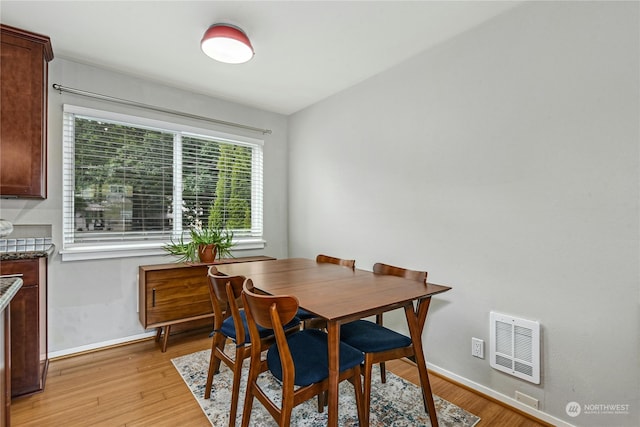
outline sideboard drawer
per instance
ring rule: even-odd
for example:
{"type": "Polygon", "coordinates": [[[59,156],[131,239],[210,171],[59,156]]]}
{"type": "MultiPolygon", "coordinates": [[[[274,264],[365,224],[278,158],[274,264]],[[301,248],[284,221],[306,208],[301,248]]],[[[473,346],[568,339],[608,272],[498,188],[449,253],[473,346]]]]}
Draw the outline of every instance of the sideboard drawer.
{"type": "Polygon", "coordinates": [[[208,266],[195,266],[190,268],[179,268],[168,270],[147,271],[139,273],[145,275],[146,318],[140,320],[146,328],[153,327],[155,324],[213,313],[208,289],[207,278],[208,266]]]}

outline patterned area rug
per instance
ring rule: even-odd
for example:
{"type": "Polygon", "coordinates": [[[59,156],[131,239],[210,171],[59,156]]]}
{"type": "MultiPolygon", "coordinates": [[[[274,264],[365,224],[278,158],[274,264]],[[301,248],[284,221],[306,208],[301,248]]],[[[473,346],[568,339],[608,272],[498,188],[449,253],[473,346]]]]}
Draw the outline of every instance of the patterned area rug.
{"type": "MultiPolygon", "coordinates": [[[[370,427],[414,427],[431,425],[423,406],[420,388],[387,371],[387,383],[381,384],[378,366],[374,367],[371,400],[370,427]]],[[[172,359],[173,363],[213,426],[227,426],[231,399],[232,371],[222,362],[220,372],[214,376],[211,397],[208,401],[203,399],[209,360],[210,350],[204,350],[192,354],[172,359]]],[[[435,395],[434,397],[440,427],[473,427],[479,422],[480,418],[435,395]]],[[[317,413],[317,399],[313,398],[293,409],[291,426],[306,427],[327,426],[327,411],[317,413]]],[[[350,427],[357,427],[358,423],[353,386],[347,381],[340,383],[339,426],[350,427]]],[[[277,426],[276,422],[258,400],[254,399],[250,426],[277,426]]],[[[279,396],[280,388],[275,378],[266,371],[259,379],[262,386],[269,390],[269,397],[279,396]]],[[[248,358],[244,364],[236,426],[241,424],[243,405],[248,367],[248,358]]]]}

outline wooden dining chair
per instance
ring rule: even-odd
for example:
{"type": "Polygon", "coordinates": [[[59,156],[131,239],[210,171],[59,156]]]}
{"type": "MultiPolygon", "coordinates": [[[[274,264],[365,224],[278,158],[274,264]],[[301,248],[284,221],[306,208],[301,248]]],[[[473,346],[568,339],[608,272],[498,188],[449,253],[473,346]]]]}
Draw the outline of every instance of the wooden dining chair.
{"type": "MultiPolygon", "coordinates": [[[[376,315],[376,322],[365,320],[359,320],[341,325],[340,340],[362,351],[365,355],[363,374],[365,408],[367,420],[369,416],[372,370],[373,364],[380,363],[381,383],[386,383],[386,374],[385,361],[399,359],[403,357],[413,358],[415,354],[411,338],[384,327],[382,313],[376,315]]],[[[427,272],[412,270],[380,263],[375,263],[373,269],[374,274],[391,275],[422,282],[426,285],[427,272]]]]}
{"type": "MultiPolygon", "coordinates": [[[[243,427],[249,426],[254,397],[265,407],[281,427],[290,425],[293,408],[315,396],[321,396],[329,387],[328,354],[328,338],[326,332],[315,329],[305,329],[287,336],[282,326],[295,317],[298,309],[298,300],[293,296],[275,296],[256,294],[251,279],[246,279],[242,296],[247,316],[249,330],[252,340],[259,339],[259,328],[273,329],[276,339],[276,344],[270,347],[264,360],[258,347],[253,347],[251,351],[251,360],[244,405],[242,423],[243,427]],[[279,405],[270,399],[258,383],[258,375],[269,370],[282,386],[281,401],[279,405]]],[[[361,426],[366,425],[361,380],[361,364],[364,359],[362,352],[344,343],[340,343],[339,356],[339,381],[350,380],[354,386],[358,418],[361,426]]]]}
{"type": "MultiPolygon", "coordinates": [[[[373,272],[376,274],[397,276],[427,284],[427,280],[428,272],[426,271],[411,270],[382,263],[375,263],[373,267],[373,272]]],[[[386,384],[386,373],[385,362],[381,362],[380,365],[381,382],[386,384]]],[[[376,314],[376,323],[381,326],[383,326],[383,313],[376,314]]]]}
{"type": "MultiPolygon", "coordinates": [[[[210,398],[214,374],[219,372],[220,362],[223,361],[233,372],[232,396],[229,418],[229,427],[235,426],[243,361],[251,355],[251,348],[255,347],[259,352],[265,350],[276,341],[272,330],[260,327],[255,338],[249,334],[245,310],[241,308],[241,299],[242,287],[245,280],[245,276],[226,276],[217,271],[216,266],[210,266],[208,272],[210,295],[214,313],[214,329],[209,366],[204,396],[206,400],[210,398]],[[235,354],[233,358],[223,350],[228,339],[235,343],[235,354]]],[[[283,328],[289,333],[299,330],[300,320],[296,317],[291,317],[283,328]]]]}

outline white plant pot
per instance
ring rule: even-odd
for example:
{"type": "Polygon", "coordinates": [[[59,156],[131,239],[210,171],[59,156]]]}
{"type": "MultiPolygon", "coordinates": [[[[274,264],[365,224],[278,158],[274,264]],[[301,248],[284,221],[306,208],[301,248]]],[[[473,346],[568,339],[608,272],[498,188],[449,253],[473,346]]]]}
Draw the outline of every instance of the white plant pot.
{"type": "Polygon", "coordinates": [[[10,222],[6,220],[2,219],[0,219],[0,237],[4,237],[7,236],[13,232],[13,224],[10,222]]]}

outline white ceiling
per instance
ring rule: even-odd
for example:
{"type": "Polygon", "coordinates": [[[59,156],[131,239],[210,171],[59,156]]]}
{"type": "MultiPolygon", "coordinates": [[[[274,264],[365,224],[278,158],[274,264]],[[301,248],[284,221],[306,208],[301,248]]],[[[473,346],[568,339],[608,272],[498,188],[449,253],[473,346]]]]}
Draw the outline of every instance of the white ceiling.
{"type": "Polygon", "coordinates": [[[91,64],[161,82],[168,85],[283,114],[290,114],[383,71],[424,50],[473,27],[519,4],[513,1],[202,1],[20,1],[0,0],[0,18],[2,23],[50,36],[55,57],[91,64]],[[218,63],[205,56],[198,45],[204,32],[211,24],[220,22],[237,25],[247,33],[255,49],[255,57],[247,64],[233,65],[218,63]]]}

